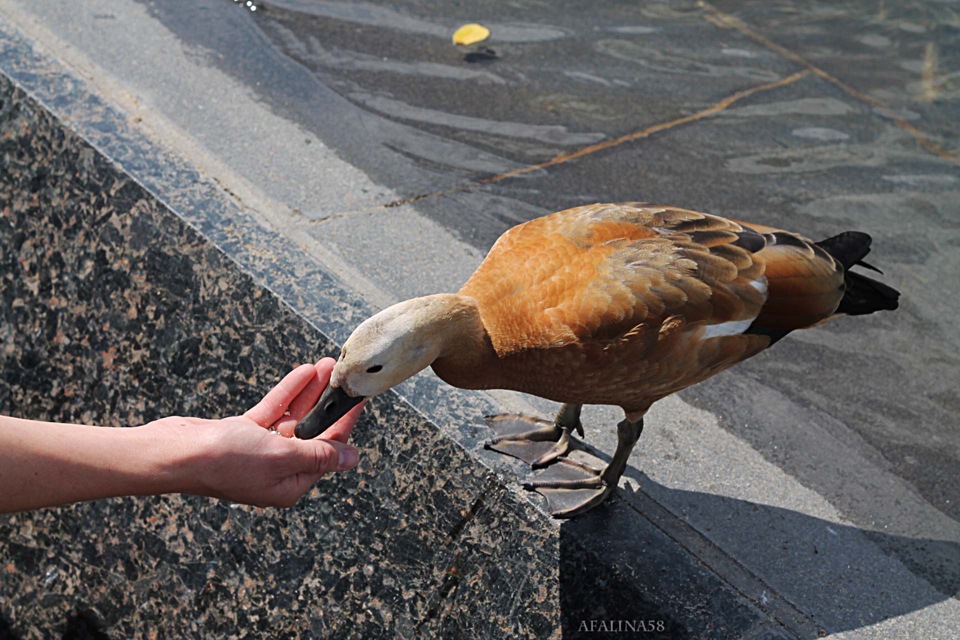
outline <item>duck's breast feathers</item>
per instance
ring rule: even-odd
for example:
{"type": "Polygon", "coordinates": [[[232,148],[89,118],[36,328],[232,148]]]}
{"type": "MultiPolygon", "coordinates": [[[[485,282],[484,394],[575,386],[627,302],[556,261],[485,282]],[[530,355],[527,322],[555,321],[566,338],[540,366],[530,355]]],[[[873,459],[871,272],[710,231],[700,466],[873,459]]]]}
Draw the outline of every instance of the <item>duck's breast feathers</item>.
{"type": "MultiPolygon", "coordinates": [[[[654,341],[666,318],[676,318],[692,329],[704,328],[705,338],[742,333],[758,319],[775,293],[804,294],[818,287],[791,281],[797,273],[834,274],[834,261],[802,238],[781,232],[682,209],[629,203],[588,205],[542,217],[509,229],[495,244],[481,266],[459,292],[477,299],[484,324],[496,350],[501,356],[529,349],[559,347],[579,342],[642,339],[647,332],[654,341]],[[769,269],[778,281],[771,287],[769,269]]],[[[780,301],[774,310],[779,313],[790,306],[780,301]]]]}

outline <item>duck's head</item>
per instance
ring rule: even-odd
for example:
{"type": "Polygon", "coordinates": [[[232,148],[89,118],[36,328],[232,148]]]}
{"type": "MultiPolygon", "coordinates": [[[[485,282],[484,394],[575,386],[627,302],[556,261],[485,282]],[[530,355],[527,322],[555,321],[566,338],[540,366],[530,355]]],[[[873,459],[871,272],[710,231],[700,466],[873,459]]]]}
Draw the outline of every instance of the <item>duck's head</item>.
{"type": "Polygon", "coordinates": [[[392,306],[369,318],[359,325],[345,343],[332,373],[330,382],[314,408],[296,427],[295,436],[305,439],[316,437],[364,399],[378,394],[409,378],[433,363],[449,345],[448,339],[456,334],[456,325],[462,314],[463,303],[455,295],[440,294],[405,301],[392,306]]]}

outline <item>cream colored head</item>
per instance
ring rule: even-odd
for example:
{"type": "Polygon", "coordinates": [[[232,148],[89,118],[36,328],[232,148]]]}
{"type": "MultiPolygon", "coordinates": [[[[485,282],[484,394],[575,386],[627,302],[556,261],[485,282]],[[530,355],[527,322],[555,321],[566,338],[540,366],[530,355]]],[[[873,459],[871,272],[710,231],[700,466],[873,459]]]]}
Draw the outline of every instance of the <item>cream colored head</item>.
{"type": "Polygon", "coordinates": [[[391,388],[429,366],[449,348],[453,339],[463,328],[461,321],[465,315],[463,310],[472,310],[476,316],[474,303],[452,294],[439,294],[404,301],[379,312],[359,325],[343,346],[340,357],[335,366],[330,383],[332,387],[339,387],[350,396],[373,396],[391,388]]]}

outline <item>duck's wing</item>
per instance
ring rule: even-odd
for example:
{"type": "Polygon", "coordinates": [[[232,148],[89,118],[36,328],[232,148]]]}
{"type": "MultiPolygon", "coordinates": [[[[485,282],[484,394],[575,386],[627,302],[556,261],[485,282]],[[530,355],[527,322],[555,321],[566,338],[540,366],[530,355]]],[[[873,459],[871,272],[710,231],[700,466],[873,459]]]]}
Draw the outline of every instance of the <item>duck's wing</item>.
{"type": "Polygon", "coordinates": [[[480,267],[459,292],[478,300],[481,315],[496,351],[502,356],[530,349],[555,348],[577,343],[633,340],[656,341],[666,322],[692,330],[704,327],[703,338],[743,333],[756,326],[773,332],[813,324],[834,312],[823,292],[838,284],[820,282],[835,272],[832,258],[798,236],[690,211],[630,203],[578,207],[530,221],[509,230],[497,241],[480,267]]]}

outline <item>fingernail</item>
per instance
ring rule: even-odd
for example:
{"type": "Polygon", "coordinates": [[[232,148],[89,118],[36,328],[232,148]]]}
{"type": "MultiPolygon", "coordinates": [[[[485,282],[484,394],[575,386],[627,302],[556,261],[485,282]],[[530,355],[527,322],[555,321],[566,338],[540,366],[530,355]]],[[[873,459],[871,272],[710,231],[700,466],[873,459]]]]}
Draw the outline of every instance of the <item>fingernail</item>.
{"type": "Polygon", "coordinates": [[[358,463],[359,459],[357,451],[353,447],[349,448],[341,448],[339,454],[339,470],[346,470],[354,468],[358,463]]]}

